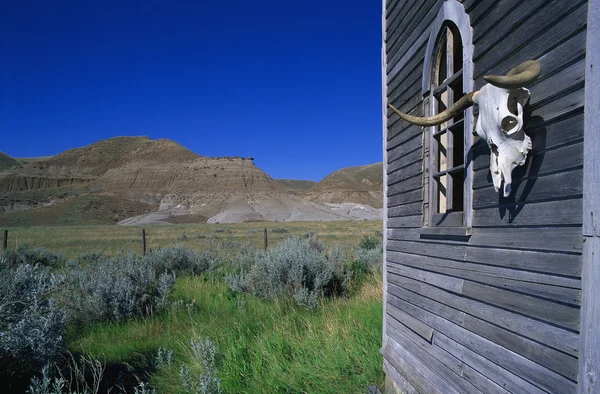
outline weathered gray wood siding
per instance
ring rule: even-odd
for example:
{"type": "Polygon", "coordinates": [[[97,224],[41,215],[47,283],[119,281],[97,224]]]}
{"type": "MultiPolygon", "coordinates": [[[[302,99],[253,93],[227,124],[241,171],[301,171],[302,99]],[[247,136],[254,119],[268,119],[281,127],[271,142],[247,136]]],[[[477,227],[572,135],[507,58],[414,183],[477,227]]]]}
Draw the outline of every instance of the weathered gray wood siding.
{"type": "MultiPolygon", "coordinates": [[[[542,63],[543,73],[532,87],[526,120],[526,133],[532,138],[533,148],[526,165],[513,171],[513,194],[507,199],[494,190],[489,173],[489,151],[484,141],[476,141],[473,147],[473,235],[467,240],[446,237],[422,238],[419,231],[423,217],[423,130],[400,119],[390,110],[387,114],[387,223],[384,363],[389,377],[400,374],[420,393],[573,393],[577,391],[581,294],[584,95],[587,1],[561,0],[464,0],[463,4],[469,16],[473,32],[475,89],[482,87],[484,74],[504,74],[512,67],[528,59],[537,59],[542,63]]],[[[429,27],[444,1],[438,0],[388,0],[384,12],[387,101],[404,111],[419,115],[424,112],[421,84],[429,27]]]]}

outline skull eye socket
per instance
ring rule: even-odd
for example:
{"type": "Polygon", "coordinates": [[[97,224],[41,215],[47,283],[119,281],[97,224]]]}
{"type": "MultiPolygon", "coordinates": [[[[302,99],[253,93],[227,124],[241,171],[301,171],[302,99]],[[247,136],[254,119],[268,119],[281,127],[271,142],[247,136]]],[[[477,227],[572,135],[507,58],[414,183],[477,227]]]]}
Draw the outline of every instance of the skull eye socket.
{"type": "Polygon", "coordinates": [[[507,116],[502,119],[501,125],[502,129],[503,130],[507,132],[511,130],[517,126],[518,122],[516,118],[511,116],[507,116]]]}

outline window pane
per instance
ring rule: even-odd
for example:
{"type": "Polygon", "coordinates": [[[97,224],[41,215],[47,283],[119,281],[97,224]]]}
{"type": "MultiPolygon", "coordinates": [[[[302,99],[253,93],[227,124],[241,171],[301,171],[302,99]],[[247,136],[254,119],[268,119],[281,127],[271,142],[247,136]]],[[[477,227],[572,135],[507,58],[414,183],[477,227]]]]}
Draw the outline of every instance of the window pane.
{"type": "Polygon", "coordinates": [[[459,211],[463,211],[463,206],[464,184],[464,171],[460,171],[452,174],[453,187],[452,194],[452,211],[455,212],[459,211]]]}
{"type": "Polygon", "coordinates": [[[447,156],[447,132],[437,136],[437,147],[438,152],[437,163],[437,168],[435,172],[444,171],[448,169],[447,156]]]}
{"type": "MultiPolygon", "coordinates": [[[[440,94],[436,97],[437,105],[437,113],[438,113],[442,112],[448,108],[449,104],[449,96],[447,90],[446,90],[440,94]]],[[[447,122],[445,122],[439,125],[440,129],[441,130],[442,130],[448,126],[447,122]]]]}
{"type": "Polygon", "coordinates": [[[464,164],[464,127],[460,127],[457,125],[453,132],[453,160],[452,167],[455,167],[464,164]]]}
{"type": "Polygon", "coordinates": [[[446,207],[447,179],[447,175],[443,175],[438,179],[437,186],[437,213],[446,213],[446,207]]]}

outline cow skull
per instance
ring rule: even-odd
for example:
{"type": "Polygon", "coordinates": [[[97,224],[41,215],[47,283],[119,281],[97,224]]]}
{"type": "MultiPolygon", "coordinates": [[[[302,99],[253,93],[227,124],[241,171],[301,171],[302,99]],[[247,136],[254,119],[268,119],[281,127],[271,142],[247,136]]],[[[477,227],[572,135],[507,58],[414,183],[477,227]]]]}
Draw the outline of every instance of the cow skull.
{"type": "Polygon", "coordinates": [[[541,71],[541,66],[539,62],[530,60],[514,68],[505,76],[488,75],[483,77],[488,83],[479,90],[471,92],[464,96],[448,109],[433,117],[417,117],[403,113],[390,104],[390,106],[400,117],[413,124],[423,126],[432,126],[441,124],[454,117],[467,108],[475,104],[479,105],[479,116],[476,126],[476,133],[486,141],[491,150],[490,161],[490,169],[495,190],[499,191],[502,181],[504,181],[503,196],[507,197],[511,194],[512,171],[515,167],[523,165],[532,146],[530,137],[521,132],[523,127],[523,108],[530,95],[529,90],[524,87],[533,82],[539,75],[541,71]]]}

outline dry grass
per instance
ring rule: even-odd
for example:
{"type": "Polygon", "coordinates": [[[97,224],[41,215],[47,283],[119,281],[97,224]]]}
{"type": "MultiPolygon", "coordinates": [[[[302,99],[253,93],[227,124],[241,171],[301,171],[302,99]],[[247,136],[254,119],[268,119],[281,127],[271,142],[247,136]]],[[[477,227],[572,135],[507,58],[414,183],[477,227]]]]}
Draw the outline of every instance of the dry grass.
{"type": "MultiPolygon", "coordinates": [[[[147,249],[150,250],[177,245],[182,245],[187,248],[199,251],[210,248],[214,241],[248,243],[255,248],[263,247],[264,227],[268,230],[269,245],[273,246],[289,235],[302,235],[313,231],[326,246],[338,245],[345,250],[351,250],[357,246],[361,238],[367,235],[374,236],[377,231],[382,231],[382,221],[342,221],[338,222],[317,222],[267,223],[263,222],[232,224],[182,224],[166,226],[146,226],[147,249]],[[281,229],[288,230],[284,233],[281,229]]],[[[56,252],[60,252],[67,257],[73,257],[84,253],[101,252],[113,255],[121,251],[132,251],[141,254],[142,245],[141,238],[142,227],[109,226],[103,225],[89,225],[85,226],[19,227],[9,229],[9,249],[26,243],[34,247],[43,247],[56,252]]]]}

